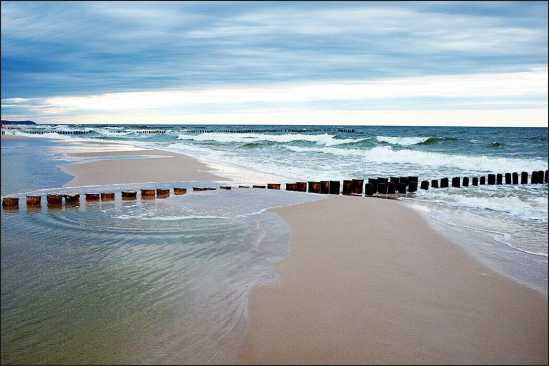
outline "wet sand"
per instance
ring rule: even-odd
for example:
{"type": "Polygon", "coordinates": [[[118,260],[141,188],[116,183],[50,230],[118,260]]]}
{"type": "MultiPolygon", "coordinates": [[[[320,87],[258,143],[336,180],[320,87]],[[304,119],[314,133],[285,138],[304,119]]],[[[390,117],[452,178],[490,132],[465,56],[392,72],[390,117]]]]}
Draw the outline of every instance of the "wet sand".
{"type": "Polygon", "coordinates": [[[280,283],[255,289],[250,300],[248,334],[241,353],[243,363],[277,364],[383,364],[546,363],[548,356],[548,305],[544,295],[500,275],[484,266],[430,228],[418,214],[397,201],[348,197],[335,198],[276,210],[291,226],[290,256],[279,265],[281,276],[280,283]]]}
{"type": "Polygon", "coordinates": [[[108,151],[94,151],[89,148],[80,151],[76,150],[68,153],[69,156],[92,158],[102,158],[109,157],[109,160],[96,160],[72,163],[62,166],[62,170],[75,177],[65,185],[67,186],[95,185],[123,183],[158,182],[168,182],[198,180],[205,180],[216,181],[224,179],[213,174],[206,165],[191,157],[164,151],[144,149],[132,150],[125,150],[119,145],[116,150],[108,151]]]}

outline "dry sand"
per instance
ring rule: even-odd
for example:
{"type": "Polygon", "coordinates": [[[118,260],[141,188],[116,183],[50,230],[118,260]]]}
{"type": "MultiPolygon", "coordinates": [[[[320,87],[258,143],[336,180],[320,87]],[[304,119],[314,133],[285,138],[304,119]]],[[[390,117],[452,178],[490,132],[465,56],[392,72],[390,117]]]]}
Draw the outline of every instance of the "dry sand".
{"type": "Polygon", "coordinates": [[[65,185],[67,186],[96,185],[122,183],[158,182],[168,182],[198,180],[221,180],[224,179],[211,173],[208,167],[194,158],[169,152],[154,150],[130,150],[124,151],[119,149],[115,151],[99,151],[73,152],[68,155],[83,157],[123,157],[132,156],[132,159],[119,159],[99,160],[68,164],[61,167],[64,171],[76,177],[65,185]]]}
{"type": "Polygon", "coordinates": [[[255,289],[250,299],[249,314],[249,329],[242,353],[242,363],[309,364],[341,364],[390,363],[395,364],[532,363],[546,363],[548,356],[548,304],[542,294],[510,280],[485,267],[430,228],[417,213],[396,201],[347,197],[335,198],[276,210],[291,226],[291,255],[280,264],[281,280],[279,284],[255,289]]]}

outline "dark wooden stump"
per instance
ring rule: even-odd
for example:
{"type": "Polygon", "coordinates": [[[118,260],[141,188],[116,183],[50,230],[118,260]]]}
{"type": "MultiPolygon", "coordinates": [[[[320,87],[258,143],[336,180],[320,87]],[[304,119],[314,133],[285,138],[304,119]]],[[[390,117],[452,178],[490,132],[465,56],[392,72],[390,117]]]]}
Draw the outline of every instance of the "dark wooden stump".
{"type": "Polygon", "coordinates": [[[80,204],[80,194],[76,193],[72,194],[65,194],[65,205],[74,207],[75,206],[79,206],[80,204]]]}
{"type": "Polygon", "coordinates": [[[469,177],[463,177],[462,182],[462,186],[464,187],[468,187],[469,185],[469,177]]]}
{"type": "Polygon", "coordinates": [[[264,185],[253,185],[252,188],[260,189],[264,189],[267,187],[264,185]]]}
{"type": "Polygon", "coordinates": [[[141,198],[145,200],[150,200],[155,199],[156,195],[155,190],[153,189],[141,189],[141,198]]]}
{"type": "Polygon", "coordinates": [[[330,182],[328,181],[321,181],[321,194],[329,194],[330,192],[330,182]]]}
{"type": "Polygon", "coordinates": [[[480,185],[485,185],[486,183],[486,178],[485,176],[481,176],[479,179],[480,181],[480,185]]]}
{"type": "Polygon", "coordinates": [[[2,207],[5,209],[18,209],[19,207],[19,198],[17,197],[4,197],[2,201],[2,207]]]}
{"type": "Polygon", "coordinates": [[[396,183],[390,181],[390,182],[387,183],[387,193],[390,194],[395,194],[396,192],[396,183]]]}
{"type": "Polygon", "coordinates": [[[503,179],[503,175],[499,173],[498,175],[497,173],[496,180],[496,184],[498,185],[502,185],[503,179]]]}
{"type": "Polygon", "coordinates": [[[376,194],[376,187],[374,183],[370,182],[365,184],[365,195],[368,196],[372,196],[375,192],[376,194]]]}
{"type": "Polygon", "coordinates": [[[177,195],[183,195],[187,193],[187,189],[186,188],[174,187],[174,194],[177,195]]]}
{"type": "Polygon", "coordinates": [[[124,200],[135,200],[137,197],[137,192],[135,191],[122,191],[121,194],[121,198],[124,200]]]}
{"type": "Polygon", "coordinates": [[[321,192],[321,183],[319,182],[314,182],[310,181],[309,183],[308,181],[308,192],[311,193],[316,193],[320,194],[321,192]]]}
{"type": "Polygon", "coordinates": [[[513,173],[512,174],[512,183],[515,185],[517,185],[519,181],[518,178],[518,174],[519,173],[515,172],[513,173]]]}
{"type": "Polygon", "coordinates": [[[352,193],[352,181],[350,180],[345,180],[343,181],[343,185],[342,194],[345,195],[351,195],[352,193]]]}
{"type": "Polygon", "coordinates": [[[48,207],[53,207],[57,208],[62,206],[63,200],[63,196],[58,194],[48,194],[47,197],[47,201],[48,207]]]}
{"type": "Polygon", "coordinates": [[[429,181],[425,180],[421,182],[420,188],[424,190],[428,190],[429,188],[429,181]]]}
{"type": "MultiPolygon", "coordinates": [[[[223,190],[231,190],[231,186],[220,186],[219,188],[223,190]]],[[[268,186],[269,188],[269,185],[268,186]]]]}
{"type": "Polygon", "coordinates": [[[545,183],[549,183],[548,169],[547,171],[546,169],[544,176],[544,181],[545,183]]]}
{"type": "Polygon", "coordinates": [[[352,193],[356,195],[362,195],[363,193],[363,186],[364,180],[362,179],[352,179],[352,193]]]}
{"type": "Polygon", "coordinates": [[[267,188],[269,189],[276,190],[280,190],[281,186],[280,184],[272,183],[271,184],[267,184],[267,188]]]}
{"type": "MultiPolygon", "coordinates": [[[[86,193],[85,195],[86,201],[91,202],[99,201],[100,199],[100,194],[98,193],[86,193]]],[[[66,200],[66,204],[67,202],[67,198],[66,198],[65,202],[66,200]]]]}
{"type": "Polygon", "coordinates": [[[496,181],[496,176],[493,174],[488,174],[488,184],[490,185],[494,185],[496,181]]]}
{"type": "Polygon", "coordinates": [[[505,173],[505,184],[512,184],[512,174],[510,173],[505,173]]]}
{"type": "Polygon", "coordinates": [[[41,196],[26,196],[26,201],[27,207],[41,207],[41,196]]]}
{"type": "Polygon", "coordinates": [[[387,194],[387,187],[388,183],[386,182],[379,182],[377,185],[377,189],[378,193],[383,194],[387,194]]]}
{"type": "Polygon", "coordinates": [[[452,178],[452,182],[451,184],[453,188],[460,188],[460,177],[454,177],[452,178]]]}
{"type": "Polygon", "coordinates": [[[297,182],[296,185],[296,190],[300,192],[306,192],[307,190],[307,182],[297,182]]]}
{"type": "Polygon", "coordinates": [[[431,181],[431,187],[434,188],[439,188],[439,181],[436,179],[432,180],[431,181]]]}
{"type": "Polygon", "coordinates": [[[407,192],[407,188],[408,184],[406,183],[400,182],[398,185],[398,192],[401,194],[406,194],[407,192]]]}
{"type": "Polygon", "coordinates": [[[478,186],[478,177],[473,177],[472,180],[472,185],[474,186],[478,186]]]}
{"type": "Polygon", "coordinates": [[[440,187],[443,188],[448,188],[449,184],[449,182],[448,178],[441,178],[440,183],[440,187]]]}
{"type": "Polygon", "coordinates": [[[330,194],[334,194],[339,195],[340,193],[340,181],[330,181],[330,187],[329,185],[330,194]]]}
{"type": "Polygon", "coordinates": [[[528,173],[526,172],[521,172],[521,184],[528,184],[528,173]]]}
{"type": "Polygon", "coordinates": [[[156,190],[157,198],[166,198],[170,196],[170,189],[165,189],[157,188],[156,190]]]}

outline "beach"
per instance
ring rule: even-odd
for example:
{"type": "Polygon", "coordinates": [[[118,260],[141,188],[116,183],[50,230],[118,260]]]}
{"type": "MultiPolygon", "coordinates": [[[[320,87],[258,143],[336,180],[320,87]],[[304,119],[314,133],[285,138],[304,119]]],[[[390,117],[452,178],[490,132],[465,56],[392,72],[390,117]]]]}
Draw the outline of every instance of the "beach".
{"type": "MultiPolygon", "coordinates": [[[[548,356],[548,304],[546,295],[521,284],[492,270],[438,233],[415,211],[397,200],[337,196],[316,201],[269,209],[271,213],[283,219],[289,229],[289,255],[273,264],[280,275],[277,280],[252,288],[249,294],[242,340],[231,345],[239,358],[217,358],[214,363],[281,364],[363,364],[378,363],[397,364],[546,363],[548,356]]],[[[212,174],[208,166],[189,156],[166,151],[119,146],[111,149],[91,144],[55,147],[71,157],[88,159],[63,165],[61,170],[73,176],[66,187],[124,183],[141,183],[202,180],[207,181],[224,181],[223,177],[212,174]]],[[[161,363],[179,359],[166,357],[153,359],[161,363]]],[[[279,192],[286,196],[294,193],[279,192]]]]}

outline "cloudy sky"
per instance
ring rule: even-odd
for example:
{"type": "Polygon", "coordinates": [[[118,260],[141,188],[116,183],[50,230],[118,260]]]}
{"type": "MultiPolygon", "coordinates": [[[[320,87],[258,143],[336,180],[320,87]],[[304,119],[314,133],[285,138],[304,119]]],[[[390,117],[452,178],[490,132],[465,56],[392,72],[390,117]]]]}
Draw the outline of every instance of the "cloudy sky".
{"type": "Polygon", "coordinates": [[[1,83],[3,119],[31,119],[41,122],[92,123],[278,123],[444,125],[520,125],[547,126],[548,23],[546,2],[449,2],[341,2],[203,3],[17,2],[3,1],[1,9],[1,83]]]}

